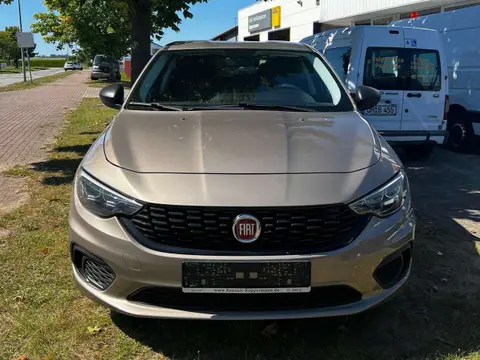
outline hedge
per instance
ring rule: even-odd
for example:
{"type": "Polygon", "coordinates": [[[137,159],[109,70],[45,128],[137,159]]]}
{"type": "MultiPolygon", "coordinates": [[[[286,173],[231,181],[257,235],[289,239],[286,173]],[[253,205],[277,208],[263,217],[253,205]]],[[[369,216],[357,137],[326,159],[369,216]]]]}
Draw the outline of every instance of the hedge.
{"type": "Polygon", "coordinates": [[[63,67],[65,63],[65,59],[63,58],[54,59],[42,58],[34,58],[32,59],[31,60],[31,66],[34,67],[44,67],[59,68],[63,68],[63,67]]]}

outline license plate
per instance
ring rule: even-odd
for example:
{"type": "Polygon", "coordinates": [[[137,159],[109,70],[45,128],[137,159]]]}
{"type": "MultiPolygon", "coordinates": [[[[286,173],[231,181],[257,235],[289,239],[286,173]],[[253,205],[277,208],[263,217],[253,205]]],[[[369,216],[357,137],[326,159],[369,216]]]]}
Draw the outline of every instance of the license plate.
{"type": "Polygon", "coordinates": [[[182,291],[185,293],[217,293],[246,294],[289,293],[303,293],[310,292],[311,288],[311,264],[308,260],[301,262],[244,262],[240,263],[222,262],[184,262],[182,265],[182,291]]]}
{"type": "Polygon", "coordinates": [[[396,105],[378,105],[371,109],[369,109],[364,111],[363,114],[367,116],[395,116],[397,112],[397,108],[396,105]]]}

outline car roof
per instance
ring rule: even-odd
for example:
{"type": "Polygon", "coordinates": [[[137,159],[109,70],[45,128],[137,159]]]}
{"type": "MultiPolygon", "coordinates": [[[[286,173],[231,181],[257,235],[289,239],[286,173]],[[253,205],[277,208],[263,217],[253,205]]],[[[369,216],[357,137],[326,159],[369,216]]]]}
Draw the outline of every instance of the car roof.
{"type": "Polygon", "coordinates": [[[167,44],[162,50],[184,50],[207,49],[248,49],[271,50],[280,50],[301,51],[310,50],[306,45],[287,41],[272,41],[264,42],[250,41],[238,42],[216,41],[198,41],[178,41],[167,44]]]}

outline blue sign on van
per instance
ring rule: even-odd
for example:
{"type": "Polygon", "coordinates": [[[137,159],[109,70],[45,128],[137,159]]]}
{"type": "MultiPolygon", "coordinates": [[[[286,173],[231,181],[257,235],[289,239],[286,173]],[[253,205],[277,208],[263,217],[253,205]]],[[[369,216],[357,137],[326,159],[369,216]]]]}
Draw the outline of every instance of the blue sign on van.
{"type": "Polygon", "coordinates": [[[409,38],[405,39],[405,47],[417,48],[417,40],[415,39],[414,39],[409,38]]]}

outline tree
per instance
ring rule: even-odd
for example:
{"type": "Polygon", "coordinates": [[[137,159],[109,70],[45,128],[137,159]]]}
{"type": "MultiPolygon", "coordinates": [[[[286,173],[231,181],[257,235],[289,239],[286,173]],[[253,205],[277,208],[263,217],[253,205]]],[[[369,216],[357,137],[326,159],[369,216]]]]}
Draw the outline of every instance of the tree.
{"type": "Polygon", "coordinates": [[[136,79],[150,58],[150,36],[153,35],[159,40],[163,35],[166,28],[170,28],[178,32],[179,28],[178,26],[182,21],[178,14],[181,13],[185,19],[194,17],[189,11],[191,5],[202,2],[208,1],[205,0],[126,0],[129,7],[131,17],[132,39],[132,80],[136,79]]]}
{"type": "MultiPolygon", "coordinates": [[[[0,31],[0,57],[14,62],[16,67],[18,68],[18,61],[21,57],[21,52],[17,44],[16,35],[19,31],[19,27],[15,26],[5,27],[4,31],[0,31]]],[[[29,53],[30,57],[36,56],[34,52],[35,48],[29,49],[29,53]]]]}
{"type": "Polygon", "coordinates": [[[50,43],[57,43],[57,50],[61,50],[70,45],[75,41],[75,29],[71,26],[67,17],[57,15],[52,11],[48,11],[45,13],[35,13],[33,18],[37,21],[31,25],[31,29],[33,32],[41,34],[45,42],[50,43]]]}
{"type": "Polygon", "coordinates": [[[0,0],[0,4],[5,4],[7,5],[13,2],[13,0],[0,0]]]}
{"type": "Polygon", "coordinates": [[[190,5],[208,0],[64,0],[45,0],[44,3],[48,9],[47,13],[38,13],[34,15],[36,21],[32,26],[33,31],[40,32],[47,42],[56,42],[60,48],[75,41],[86,53],[93,55],[99,53],[117,57],[124,55],[130,50],[132,57],[132,80],[135,80],[150,58],[150,40],[152,36],[159,40],[167,27],[179,32],[178,26],[181,22],[180,13],[185,18],[191,18],[190,5]]]}
{"type": "Polygon", "coordinates": [[[10,33],[6,31],[0,31],[0,59],[4,59],[10,61],[14,59],[15,55],[18,50],[18,47],[16,41],[12,40],[10,33]]]}

